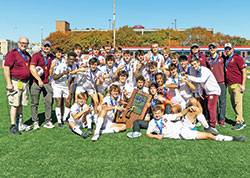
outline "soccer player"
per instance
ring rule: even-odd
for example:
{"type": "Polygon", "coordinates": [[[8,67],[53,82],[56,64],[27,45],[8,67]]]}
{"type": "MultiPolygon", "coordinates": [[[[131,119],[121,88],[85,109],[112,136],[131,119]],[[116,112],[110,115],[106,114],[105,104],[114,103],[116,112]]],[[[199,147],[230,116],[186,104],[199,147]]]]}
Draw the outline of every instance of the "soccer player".
{"type": "Polygon", "coordinates": [[[93,58],[96,58],[100,64],[102,66],[106,65],[105,60],[105,58],[101,55],[100,54],[100,45],[98,44],[94,44],[92,47],[92,55],[90,55],[88,61],[93,58]]]}
{"type": "Polygon", "coordinates": [[[115,47],[114,52],[115,63],[115,67],[117,67],[117,69],[120,63],[121,61],[122,63],[122,48],[120,47],[115,47]]]}
{"type": "Polygon", "coordinates": [[[136,87],[137,90],[147,93],[149,93],[149,92],[148,88],[144,86],[145,84],[145,78],[141,75],[139,75],[136,79],[137,86],[136,87]]]}
{"type": "Polygon", "coordinates": [[[164,67],[164,58],[159,52],[159,43],[157,41],[153,41],[151,44],[151,49],[145,56],[145,60],[149,62],[148,63],[152,61],[158,62],[157,63],[157,68],[159,68],[160,69],[163,65],[164,67]]]}
{"type": "Polygon", "coordinates": [[[162,49],[161,54],[163,55],[164,59],[164,66],[167,70],[168,68],[168,67],[171,63],[170,55],[171,53],[170,49],[167,47],[166,47],[162,49]]]}
{"type": "Polygon", "coordinates": [[[134,76],[143,75],[143,71],[146,70],[147,67],[146,62],[144,59],[144,51],[142,50],[137,50],[135,54],[136,58],[135,65],[136,67],[134,72],[134,76]]]}
{"type": "Polygon", "coordinates": [[[192,55],[188,56],[188,61],[190,64],[190,60],[193,58],[197,58],[199,61],[201,66],[207,67],[206,66],[206,56],[202,53],[200,51],[199,45],[197,44],[192,44],[190,47],[191,54],[192,55]]]}
{"type": "Polygon", "coordinates": [[[209,113],[209,125],[216,131],[217,131],[216,128],[217,119],[216,114],[217,105],[217,101],[221,92],[221,90],[213,74],[207,67],[201,66],[199,60],[196,58],[192,58],[190,62],[191,65],[193,69],[197,71],[197,76],[191,76],[186,74],[186,78],[187,78],[191,81],[196,83],[200,83],[201,87],[206,91],[206,95],[205,98],[207,99],[207,103],[206,107],[209,113]]]}
{"type": "Polygon", "coordinates": [[[92,136],[92,141],[97,141],[100,135],[100,134],[109,133],[115,133],[123,131],[127,130],[126,129],[126,124],[119,124],[115,123],[115,114],[117,110],[120,111],[124,111],[125,109],[119,105],[121,99],[120,96],[121,90],[119,86],[117,85],[112,85],[109,90],[110,94],[110,95],[105,97],[102,103],[102,110],[98,117],[97,121],[96,122],[96,128],[94,134],[93,138],[92,136]]]}
{"type": "Polygon", "coordinates": [[[160,140],[164,138],[178,139],[193,140],[206,140],[229,141],[239,141],[244,142],[245,140],[245,136],[226,136],[218,134],[219,135],[214,135],[210,133],[206,132],[201,132],[194,130],[191,129],[195,127],[194,123],[196,118],[201,116],[201,112],[198,107],[192,106],[188,108],[177,114],[168,114],[164,115],[161,106],[155,106],[153,110],[154,117],[149,123],[148,128],[146,132],[146,136],[150,138],[154,138],[160,140]],[[155,133],[157,134],[152,134],[155,133]]]}
{"type": "Polygon", "coordinates": [[[225,78],[225,74],[224,69],[225,71],[224,64],[224,58],[218,53],[217,52],[217,45],[214,43],[210,43],[208,46],[210,54],[207,58],[207,66],[211,71],[214,75],[220,87],[221,91],[221,93],[219,97],[219,104],[217,107],[217,118],[219,123],[221,127],[225,127],[225,123],[226,105],[226,89],[225,78]]]}
{"type": "Polygon", "coordinates": [[[145,80],[146,80],[145,86],[149,86],[150,83],[155,82],[153,83],[157,82],[155,80],[155,76],[157,73],[161,73],[162,71],[157,68],[157,62],[153,61],[148,64],[148,68],[149,69],[145,70],[144,69],[143,76],[145,76],[145,80]]]}
{"type": "Polygon", "coordinates": [[[108,55],[106,58],[106,65],[101,67],[100,68],[103,77],[100,77],[100,85],[96,88],[98,88],[98,92],[100,100],[100,102],[101,104],[104,97],[104,91],[107,91],[109,85],[114,82],[117,77],[117,72],[118,74],[117,68],[113,65],[115,64],[115,60],[113,55],[108,55]]]}
{"type": "Polygon", "coordinates": [[[70,52],[69,54],[68,52],[68,62],[66,63],[60,63],[57,67],[54,73],[53,77],[55,81],[53,89],[53,98],[55,98],[56,102],[56,106],[55,110],[58,123],[58,128],[60,129],[64,129],[61,118],[61,103],[62,99],[64,100],[65,104],[63,119],[64,124],[70,112],[70,105],[73,82],[73,78],[74,79],[72,74],[76,74],[81,69],[77,69],[77,68],[74,62],[75,62],[76,55],[74,52],[70,52]]]}
{"type": "Polygon", "coordinates": [[[70,110],[69,127],[71,131],[84,138],[84,139],[88,137],[90,135],[89,132],[91,133],[91,129],[90,131],[89,129],[87,133],[85,133],[80,129],[86,128],[89,124],[89,123],[91,124],[91,113],[93,109],[93,107],[87,105],[86,102],[88,98],[88,97],[87,93],[79,93],[81,94],[77,95],[77,103],[74,103],[70,110]]]}
{"type": "Polygon", "coordinates": [[[80,44],[75,44],[72,50],[77,56],[75,60],[77,68],[81,67],[80,66],[84,67],[88,67],[88,60],[89,56],[87,55],[82,54],[82,48],[80,44]]]}
{"type": "Polygon", "coordinates": [[[22,110],[23,106],[28,106],[28,93],[30,74],[29,68],[30,66],[30,61],[31,57],[27,51],[28,46],[29,42],[28,38],[24,37],[21,37],[18,42],[18,46],[14,49],[7,53],[6,58],[4,65],[4,74],[7,85],[6,87],[7,91],[8,99],[10,107],[11,105],[10,112],[10,117],[11,125],[9,133],[15,135],[19,135],[22,133],[18,131],[29,130],[32,128],[23,123],[23,117],[22,110]],[[17,120],[17,126],[15,124],[17,120]]]}
{"type": "Polygon", "coordinates": [[[105,59],[108,55],[112,55],[111,50],[112,50],[112,46],[111,42],[107,41],[106,41],[103,46],[104,51],[104,55],[105,59]]]}
{"type": "Polygon", "coordinates": [[[176,65],[178,73],[179,71],[180,73],[181,67],[179,63],[179,59],[178,61],[179,56],[178,53],[174,52],[170,53],[169,57],[170,55],[170,63],[168,67],[169,67],[171,63],[172,64],[176,65]]]}
{"type": "Polygon", "coordinates": [[[239,130],[243,129],[246,125],[244,120],[243,117],[243,94],[245,91],[247,75],[246,65],[244,62],[243,58],[236,54],[231,44],[226,42],[225,47],[225,53],[226,55],[225,60],[226,76],[226,80],[228,85],[228,89],[232,106],[236,114],[235,121],[236,119],[236,124],[234,125],[232,129],[235,130],[239,130]]]}

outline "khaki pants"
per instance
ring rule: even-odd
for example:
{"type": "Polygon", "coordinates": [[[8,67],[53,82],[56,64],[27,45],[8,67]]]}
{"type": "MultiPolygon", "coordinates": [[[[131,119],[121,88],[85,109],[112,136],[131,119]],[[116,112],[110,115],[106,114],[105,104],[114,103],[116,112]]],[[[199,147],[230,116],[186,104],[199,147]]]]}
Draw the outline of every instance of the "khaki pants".
{"type": "Polygon", "coordinates": [[[240,88],[241,85],[239,84],[233,84],[228,87],[228,89],[230,96],[231,103],[234,110],[236,114],[236,115],[235,119],[237,123],[242,124],[244,120],[243,117],[243,93],[241,93],[240,88]]]}

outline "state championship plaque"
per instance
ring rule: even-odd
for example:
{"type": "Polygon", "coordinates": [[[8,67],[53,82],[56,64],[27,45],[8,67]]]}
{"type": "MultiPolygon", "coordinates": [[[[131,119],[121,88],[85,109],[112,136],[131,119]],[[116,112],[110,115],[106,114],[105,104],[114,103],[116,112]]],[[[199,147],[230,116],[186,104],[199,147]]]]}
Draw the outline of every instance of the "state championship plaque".
{"type": "Polygon", "coordinates": [[[116,122],[121,123],[119,122],[126,123],[127,128],[132,128],[133,126],[133,121],[138,119],[143,120],[145,116],[147,110],[147,106],[146,104],[150,102],[152,97],[152,96],[144,92],[134,89],[128,104],[127,105],[124,112],[123,113],[121,118],[117,117],[116,122]]]}

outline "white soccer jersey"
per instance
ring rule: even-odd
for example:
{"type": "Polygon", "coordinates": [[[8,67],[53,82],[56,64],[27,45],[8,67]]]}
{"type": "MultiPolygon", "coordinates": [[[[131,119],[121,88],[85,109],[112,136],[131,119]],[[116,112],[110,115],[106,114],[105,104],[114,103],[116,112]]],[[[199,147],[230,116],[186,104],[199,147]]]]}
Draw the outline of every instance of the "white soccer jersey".
{"type": "MultiPolygon", "coordinates": [[[[162,129],[162,134],[164,138],[181,139],[195,139],[197,135],[197,131],[191,130],[192,129],[188,127],[190,126],[186,124],[185,121],[186,117],[185,118],[184,120],[180,120],[176,121],[174,120],[176,120],[176,115],[174,114],[165,114],[167,115],[163,115],[161,119],[157,120],[153,119],[149,122],[148,128],[146,132],[148,134],[157,133],[159,135],[162,129]],[[175,122],[173,122],[171,121],[175,121],[175,122]]],[[[186,121],[186,122],[190,122],[191,121],[186,121]]]]}
{"type": "Polygon", "coordinates": [[[197,73],[196,77],[192,76],[189,76],[189,80],[190,80],[196,83],[200,83],[201,86],[205,91],[207,95],[213,95],[211,94],[219,95],[221,94],[221,90],[219,85],[218,85],[217,81],[214,76],[212,72],[207,68],[203,66],[200,66],[200,68],[198,72],[197,73]]]}
{"type": "Polygon", "coordinates": [[[89,56],[88,61],[88,63],[91,58],[97,58],[101,65],[102,66],[106,63],[105,58],[101,55],[100,55],[97,57],[95,57],[93,54],[89,56]]]}
{"type": "Polygon", "coordinates": [[[83,83],[83,87],[88,88],[93,88],[94,85],[96,88],[96,82],[98,78],[103,76],[101,70],[98,68],[96,68],[96,69],[93,73],[90,69],[84,72],[85,76],[86,76],[85,78],[85,82],[83,83]]]}
{"type": "MultiPolygon", "coordinates": [[[[154,53],[151,53],[151,57],[149,61],[147,62],[149,63],[153,61],[156,61],[157,63],[157,68],[161,68],[161,64],[164,63],[164,59],[163,54],[162,56],[159,52],[155,57],[153,54],[154,53]]],[[[147,53],[146,55],[145,53],[144,58],[146,60],[147,53]]]]}
{"type": "Polygon", "coordinates": [[[107,75],[111,73],[111,77],[110,78],[106,78],[101,85],[98,86],[98,91],[102,91],[108,88],[109,85],[115,80],[114,77],[114,73],[115,73],[117,69],[114,65],[110,71],[107,66],[107,65],[104,66],[100,67],[100,71],[102,72],[102,76],[103,76],[107,75]]]}
{"type": "MultiPolygon", "coordinates": [[[[107,96],[103,99],[102,104],[103,105],[110,106],[108,107],[115,106],[119,106],[119,104],[118,104],[121,98],[120,97],[119,95],[116,99],[112,99],[111,95],[109,96],[107,96]]],[[[116,111],[115,109],[113,110],[107,111],[105,118],[105,122],[104,125],[105,125],[109,122],[110,124],[110,122],[112,123],[115,119],[115,115],[116,111]]]]}
{"type": "Polygon", "coordinates": [[[132,94],[133,90],[133,88],[128,84],[126,82],[124,86],[121,86],[119,81],[115,82],[111,84],[110,85],[108,88],[109,91],[110,86],[114,85],[114,84],[119,86],[121,90],[122,94],[121,92],[121,98],[124,99],[123,96],[124,95],[123,92],[127,91],[128,93],[129,94],[125,96],[128,98],[130,98],[132,94]]]}
{"type": "MultiPolygon", "coordinates": [[[[145,79],[146,82],[147,80],[150,84],[152,82],[156,83],[155,79],[155,75],[150,73],[149,70],[150,69],[146,69],[143,71],[143,75],[145,79]]],[[[161,73],[163,73],[161,70],[157,69],[156,74],[161,73]]]]}
{"type": "Polygon", "coordinates": [[[54,88],[55,88],[59,87],[57,88],[69,89],[71,79],[75,76],[70,75],[70,72],[74,70],[76,69],[76,66],[74,65],[71,67],[68,66],[68,63],[60,63],[56,68],[55,72],[54,73],[54,74],[58,75],[64,72],[65,71],[67,70],[71,71],[66,75],[64,75],[60,78],[54,81],[54,88]]]}
{"type": "Polygon", "coordinates": [[[192,91],[188,85],[184,82],[181,82],[181,77],[182,77],[179,73],[177,78],[175,78],[171,77],[170,80],[174,81],[172,82],[178,85],[178,90],[180,94],[185,101],[186,103],[192,96],[193,98],[192,91]]]}
{"type": "MultiPolygon", "coordinates": [[[[78,103],[74,103],[71,108],[70,111],[70,116],[69,121],[72,121],[77,123],[79,122],[75,120],[72,115],[73,113],[76,114],[77,114],[87,107],[89,106],[87,104],[83,104],[83,105],[81,108],[80,105],[78,103]]],[[[83,116],[83,114],[81,117],[82,120],[83,116]]]]}
{"type": "Polygon", "coordinates": [[[124,65],[123,69],[122,67],[120,71],[125,70],[128,74],[129,75],[126,81],[127,85],[128,84],[133,88],[135,86],[136,80],[134,76],[134,72],[136,69],[136,65],[135,65],[136,63],[135,62],[131,62],[132,60],[132,58],[128,64],[124,61],[124,60],[120,63],[118,67],[119,67],[124,64],[124,65]]]}

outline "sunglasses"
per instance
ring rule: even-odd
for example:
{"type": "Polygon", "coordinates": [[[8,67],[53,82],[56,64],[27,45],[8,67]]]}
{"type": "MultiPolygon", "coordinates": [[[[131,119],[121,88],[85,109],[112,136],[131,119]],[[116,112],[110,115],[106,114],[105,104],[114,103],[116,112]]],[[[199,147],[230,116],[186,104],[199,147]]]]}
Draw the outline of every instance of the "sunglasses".
{"type": "Polygon", "coordinates": [[[214,46],[210,46],[209,49],[216,49],[216,47],[214,46]]]}
{"type": "Polygon", "coordinates": [[[227,47],[226,46],[225,51],[230,50],[233,48],[227,47]]]}

